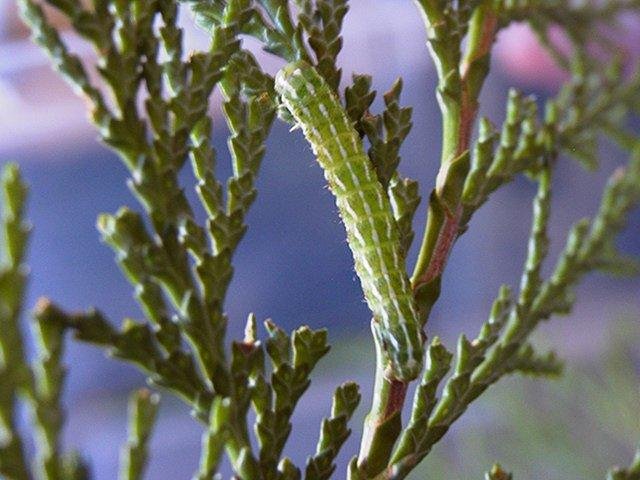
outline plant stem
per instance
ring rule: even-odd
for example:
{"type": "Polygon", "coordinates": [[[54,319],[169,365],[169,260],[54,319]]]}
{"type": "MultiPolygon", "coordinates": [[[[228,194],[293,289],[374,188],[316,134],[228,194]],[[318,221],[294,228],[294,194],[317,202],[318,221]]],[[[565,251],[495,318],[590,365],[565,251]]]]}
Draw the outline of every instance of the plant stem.
{"type": "MultiPolygon", "coordinates": [[[[441,199],[449,181],[449,171],[455,161],[469,150],[472,131],[478,108],[478,97],[488,71],[490,50],[496,35],[498,22],[489,2],[485,2],[474,11],[470,24],[469,43],[464,59],[459,60],[459,51],[453,53],[449,46],[440,48],[431,43],[431,51],[437,66],[440,79],[438,91],[443,120],[443,143],[440,169],[434,192],[431,198],[428,220],[418,258],[412,278],[412,286],[425,321],[431,308],[438,297],[440,279],[450,252],[458,235],[462,209],[458,198],[454,209],[434,208],[434,203],[445,204],[441,199]],[[436,295],[428,295],[427,302],[421,302],[420,295],[422,286],[436,285],[436,295]]],[[[357,468],[350,472],[350,478],[374,478],[385,470],[402,427],[401,414],[404,405],[408,383],[389,381],[384,375],[384,367],[381,347],[376,341],[376,376],[371,410],[367,416],[357,462],[357,468]]],[[[423,13],[428,32],[435,32],[432,23],[444,24],[445,19],[440,11],[428,8],[428,2],[417,2],[423,13]]]]}
{"type": "MultiPolygon", "coordinates": [[[[467,51],[459,66],[459,85],[450,85],[456,80],[456,71],[452,75],[439,69],[440,83],[438,89],[443,122],[443,144],[441,158],[441,165],[436,182],[435,197],[441,197],[446,186],[449,170],[454,160],[469,151],[473,125],[476,119],[479,104],[478,98],[488,71],[490,53],[497,31],[498,19],[489,2],[485,2],[475,10],[471,20],[467,51]]],[[[438,216],[430,214],[428,220],[418,258],[412,277],[412,285],[416,292],[422,287],[440,279],[450,252],[458,235],[462,209],[459,203],[452,209],[445,208],[443,218],[432,218],[438,216]]],[[[430,305],[426,305],[426,315],[437,299],[437,295],[430,299],[430,305]]],[[[430,30],[429,15],[425,14],[426,27],[430,30]]],[[[443,54],[432,48],[433,57],[443,54]]],[[[437,64],[442,65],[447,64],[441,60],[437,64]]],[[[432,195],[431,203],[436,201],[432,195]]]]}
{"type": "Polygon", "coordinates": [[[395,442],[402,429],[401,412],[405,401],[408,383],[388,380],[385,375],[385,364],[380,345],[376,338],[376,368],[372,404],[371,409],[365,420],[364,428],[359,455],[357,461],[357,472],[350,472],[350,478],[372,478],[380,472],[385,469],[392,453],[395,442]]]}

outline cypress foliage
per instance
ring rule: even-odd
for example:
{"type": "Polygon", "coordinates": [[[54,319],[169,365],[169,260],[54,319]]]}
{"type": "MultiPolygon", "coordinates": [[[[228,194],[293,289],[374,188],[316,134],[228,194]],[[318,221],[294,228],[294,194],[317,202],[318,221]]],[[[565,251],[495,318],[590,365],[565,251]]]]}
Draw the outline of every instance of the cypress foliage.
{"type": "MultiPolygon", "coordinates": [[[[220,479],[219,466],[226,455],[236,477],[246,480],[330,479],[336,468],[336,459],[350,432],[349,422],[361,399],[357,385],[349,382],[336,387],[329,416],[322,421],[316,449],[301,467],[284,455],[296,406],[309,385],[314,367],[328,353],[327,332],[302,326],[287,334],[269,319],[260,331],[254,314],[248,316],[244,338],[227,342],[225,300],[233,275],[233,256],[247,229],[246,218],[257,196],[257,180],[268,134],[276,117],[322,135],[307,135],[330,179],[347,180],[346,173],[365,165],[349,189],[332,188],[345,212],[356,203],[345,197],[358,195],[358,211],[346,220],[350,245],[357,243],[361,258],[383,260],[393,267],[371,273],[357,267],[375,315],[387,315],[398,299],[389,292],[373,295],[385,275],[403,280],[412,316],[397,315],[388,325],[373,318],[377,356],[375,386],[359,452],[348,464],[349,479],[400,479],[407,477],[488,387],[512,373],[546,376],[561,374],[563,363],[554,352],[539,352],[529,339],[541,322],[572,311],[576,285],[593,270],[617,274],[638,274],[640,261],[619,251],[615,241],[629,214],[640,202],[640,134],[628,120],[640,112],[640,70],[628,74],[614,43],[593,33],[614,25],[623,15],[640,13],[640,0],[568,1],[560,0],[416,0],[437,74],[443,136],[437,181],[426,189],[424,233],[412,230],[421,202],[420,184],[402,174],[401,146],[411,137],[411,108],[401,104],[402,80],[398,79],[383,96],[382,110],[371,111],[376,95],[369,75],[354,74],[345,88],[342,84],[344,66],[338,62],[349,4],[346,0],[18,0],[23,18],[56,69],[85,101],[101,141],[117,153],[129,172],[128,186],[143,209],[141,214],[128,207],[99,216],[97,228],[131,286],[145,318],[125,320],[117,327],[97,310],[70,314],[44,298],[36,306],[31,324],[38,354],[29,362],[20,325],[27,274],[25,256],[29,227],[24,218],[26,188],[15,165],[5,166],[3,178],[2,259],[0,266],[0,477],[12,480],[91,479],[91,471],[78,454],[65,452],[60,440],[65,416],[60,404],[66,370],[62,362],[67,332],[142,370],[152,388],[179,396],[203,425],[201,458],[193,479],[220,479]],[[461,336],[452,351],[432,332],[427,320],[439,296],[448,258],[459,236],[470,229],[474,214],[501,188],[522,174],[538,185],[532,202],[531,231],[519,287],[502,286],[476,337],[461,336]],[[508,94],[505,119],[476,118],[496,35],[513,22],[527,22],[569,78],[558,92],[541,104],[515,89],[508,94]],[[628,162],[614,172],[604,190],[598,211],[570,228],[559,258],[549,259],[548,225],[552,215],[553,174],[558,162],[573,158],[586,169],[597,168],[600,142],[611,141],[627,152],[628,162]],[[233,173],[226,180],[218,177],[212,138],[211,96],[220,89],[233,173]],[[95,60],[86,62],[70,51],[47,15],[53,9],[66,18],[78,35],[95,47],[95,60]],[[209,48],[186,55],[179,20],[182,2],[210,37],[209,48]],[[327,107],[308,90],[289,98],[283,78],[299,65],[330,102],[331,116],[305,109],[327,107]],[[241,42],[248,35],[286,63],[276,83],[241,42]],[[380,241],[379,232],[359,220],[368,211],[383,219],[394,248],[380,241]],[[33,430],[20,433],[15,415],[21,401],[30,407],[33,430]],[[189,202],[179,175],[190,168],[198,200],[189,202]],[[417,235],[420,243],[416,265],[407,265],[406,254],[417,235]],[[408,420],[400,418],[410,385],[416,383],[408,420]],[[554,29],[564,32],[569,48],[559,48],[550,35],[554,29]],[[352,142],[357,160],[341,150],[341,140],[352,142]],[[28,436],[33,436],[35,451],[33,462],[27,452],[28,436]],[[207,219],[199,224],[193,212],[202,207],[207,219]]],[[[143,479],[159,396],[143,389],[130,398],[128,439],[121,452],[121,480],[143,479]]],[[[608,480],[640,480],[640,453],[626,469],[611,469],[608,480]]],[[[506,480],[514,477],[496,464],[484,478],[506,480]]]]}

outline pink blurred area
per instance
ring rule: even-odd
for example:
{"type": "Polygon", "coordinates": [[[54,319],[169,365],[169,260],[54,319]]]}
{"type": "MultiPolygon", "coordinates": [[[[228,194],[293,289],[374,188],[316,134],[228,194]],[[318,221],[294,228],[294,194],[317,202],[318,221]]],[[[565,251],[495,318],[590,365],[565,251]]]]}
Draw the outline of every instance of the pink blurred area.
{"type": "MultiPolygon", "coordinates": [[[[44,148],[50,149],[94,141],[95,136],[87,121],[84,106],[57,75],[53,73],[44,54],[30,42],[28,32],[19,19],[14,0],[0,0],[0,107],[3,112],[0,122],[0,154],[6,156],[22,149],[44,148]]],[[[345,80],[354,72],[367,71],[379,76],[395,72],[402,73],[432,68],[424,42],[424,30],[420,19],[410,2],[392,1],[380,3],[373,10],[366,0],[355,0],[347,17],[343,36],[345,47],[340,57],[345,69],[345,80]]],[[[531,29],[523,24],[514,24],[500,33],[495,50],[495,66],[513,83],[526,89],[554,90],[566,76],[540,44],[531,29]]],[[[636,56],[640,50],[640,31],[638,18],[621,18],[619,33],[601,32],[620,45],[620,50],[626,58],[636,56]]],[[[206,35],[193,26],[186,11],[183,16],[187,49],[204,48],[207,42],[206,35]]],[[[68,31],[63,31],[63,36],[72,50],[91,63],[92,57],[91,47],[68,31]]],[[[275,71],[280,65],[279,60],[260,53],[259,48],[253,48],[269,71],[275,71]]],[[[567,41],[555,30],[551,36],[561,50],[567,48],[567,41]]],[[[59,27],[66,30],[64,19],[54,17],[59,27]]]]}
{"type": "MultiPolygon", "coordinates": [[[[45,55],[29,41],[27,29],[20,23],[14,0],[0,0],[0,107],[3,112],[0,122],[0,154],[6,156],[20,150],[37,148],[52,149],[94,141],[95,136],[87,121],[83,104],[51,69],[45,55]]],[[[345,47],[340,59],[345,68],[345,80],[354,72],[368,71],[378,76],[388,76],[390,72],[404,73],[432,68],[425,45],[423,25],[411,2],[390,1],[377,4],[373,10],[366,0],[355,0],[347,17],[343,36],[345,47]]],[[[514,82],[524,87],[549,89],[555,87],[563,79],[563,73],[539,45],[533,33],[524,25],[516,24],[501,33],[496,48],[496,65],[514,82]]],[[[188,49],[206,46],[206,35],[194,28],[185,11],[184,29],[188,49]]],[[[66,30],[63,35],[71,50],[90,62],[92,58],[91,47],[66,30]]],[[[280,61],[255,50],[269,70],[274,71],[279,67],[280,61]]],[[[629,27],[630,44],[639,45],[639,34],[629,27]]],[[[65,31],[65,21],[56,17],[57,24],[65,31]]]]}
{"type": "MultiPolygon", "coordinates": [[[[498,66],[506,72],[518,83],[529,88],[539,88],[552,89],[556,87],[567,78],[567,74],[561,69],[549,54],[540,44],[535,34],[530,27],[525,24],[518,23],[510,26],[499,34],[494,53],[498,66]]],[[[564,43],[558,31],[554,39],[560,44],[564,43]]]]}
{"type": "MultiPolygon", "coordinates": [[[[527,25],[523,23],[517,23],[500,32],[494,53],[498,66],[515,82],[524,87],[554,91],[568,76],[540,43],[534,31],[527,25]]],[[[615,46],[615,53],[620,56],[628,71],[632,69],[640,57],[640,18],[636,15],[626,15],[619,18],[619,24],[614,28],[601,28],[597,33],[598,38],[594,38],[593,44],[588,46],[590,52],[597,58],[602,58],[604,62],[611,57],[611,53],[603,51],[598,45],[599,40],[606,40],[615,46]]],[[[570,42],[560,30],[552,27],[550,34],[553,45],[564,54],[570,53],[570,42]]]]}

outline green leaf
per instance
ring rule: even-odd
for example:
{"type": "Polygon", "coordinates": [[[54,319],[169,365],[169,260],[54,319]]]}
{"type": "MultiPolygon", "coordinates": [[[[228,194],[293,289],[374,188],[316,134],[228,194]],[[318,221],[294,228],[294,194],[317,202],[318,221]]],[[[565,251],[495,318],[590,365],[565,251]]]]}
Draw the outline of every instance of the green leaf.
{"type": "Polygon", "coordinates": [[[289,361],[292,351],[289,338],[284,331],[271,321],[267,320],[264,324],[265,328],[269,334],[269,338],[266,343],[266,349],[276,369],[289,361]]]}
{"type": "Polygon", "coordinates": [[[526,375],[550,377],[556,377],[562,374],[564,366],[563,362],[557,358],[556,352],[551,351],[543,355],[538,355],[530,344],[525,344],[510,362],[509,371],[522,373],[526,375]]]}
{"type": "Polygon", "coordinates": [[[310,370],[314,368],[317,362],[328,352],[330,347],[327,344],[327,331],[324,329],[315,331],[306,326],[296,329],[292,336],[293,358],[293,364],[294,368],[306,368],[310,370]]]}
{"type": "Polygon", "coordinates": [[[494,465],[490,471],[485,474],[485,480],[513,480],[512,474],[505,472],[499,464],[494,465]]]}
{"type": "Polygon", "coordinates": [[[391,459],[392,465],[413,452],[419,446],[422,437],[428,430],[428,421],[437,402],[437,392],[439,385],[450,369],[453,356],[436,336],[432,341],[427,351],[427,364],[420,383],[415,391],[411,413],[411,418],[401,434],[396,448],[391,459]]]}
{"type": "Polygon", "coordinates": [[[25,254],[29,231],[29,228],[23,218],[28,190],[21,177],[17,164],[6,164],[2,170],[2,178],[1,178],[3,206],[2,213],[2,233],[4,248],[2,252],[2,262],[5,267],[15,270],[22,263],[25,254]]]}
{"type": "Polygon", "coordinates": [[[411,246],[414,237],[413,224],[413,220],[421,200],[418,182],[408,178],[402,178],[397,172],[391,179],[389,184],[388,193],[394,216],[399,232],[403,251],[406,256],[411,246]]]}
{"type": "Polygon", "coordinates": [[[311,2],[304,2],[305,8],[299,13],[299,21],[308,35],[308,42],[316,56],[316,67],[332,89],[337,92],[340,83],[341,71],[336,64],[337,57],[342,47],[342,39],[340,35],[344,17],[348,10],[347,0],[316,0],[314,9],[311,2]]]}
{"type": "Polygon", "coordinates": [[[306,467],[305,480],[324,480],[329,478],[335,469],[334,461],[342,446],[350,434],[347,424],[361,400],[358,386],[353,383],[345,383],[339,387],[334,394],[331,417],[323,419],[320,435],[317,446],[315,455],[308,458],[306,467]]]}
{"type": "Polygon", "coordinates": [[[66,372],[62,362],[64,351],[64,344],[63,339],[65,327],[56,308],[47,301],[41,298],[34,311],[34,321],[32,325],[32,331],[37,347],[37,357],[32,366],[32,384],[29,389],[29,398],[31,405],[36,433],[36,465],[40,477],[47,480],[63,480],[64,467],[62,457],[61,436],[64,417],[61,405],[61,398],[66,372]]]}
{"type": "Polygon", "coordinates": [[[154,426],[158,408],[159,398],[158,394],[153,394],[147,390],[140,390],[132,394],[129,403],[129,416],[128,439],[121,452],[119,480],[142,480],[145,469],[148,455],[148,442],[154,426]]]}
{"type": "Polygon", "coordinates": [[[371,91],[372,79],[371,75],[358,74],[352,74],[352,85],[345,88],[345,108],[350,119],[354,122],[359,134],[364,136],[363,123],[368,114],[369,108],[375,99],[376,91],[371,91]]]}
{"type": "MultiPolygon", "coordinates": [[[[368,154],[375,168],[378,177],[385,190],[395,173],[400,162],[399,149],[412,128],[411,118],[413,109],[409,107],[400,107],[399,100],[402,89],[402,79],[397,79],[389,91],[384,94],[385,109],[381,115],[366,115],[362,120],[361,125],[371,144],[368,154]]],[[[373,100],[372,95],[364,95],[365,102],[361,96],[360,101],[364,104],[369,97],[373,100]]],[[[356,94],[360,92],[352,92],[356,94]]]]}

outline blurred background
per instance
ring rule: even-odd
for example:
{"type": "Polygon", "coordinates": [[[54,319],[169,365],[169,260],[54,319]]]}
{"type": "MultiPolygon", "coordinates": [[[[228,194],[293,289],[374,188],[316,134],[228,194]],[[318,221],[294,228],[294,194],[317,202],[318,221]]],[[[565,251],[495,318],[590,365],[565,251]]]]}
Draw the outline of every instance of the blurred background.
{"type": "MultiPolygon", "coordinates": [[[[518,377],[501,382],[471,408],[413,478],[479,479],[495,460],[523,479],[602,479],[611,464],[628,464],[640,435],[640,280],[591,275],[579,289],[578,305],[571,317],[554,319],[537,333],[537,344],[556,348],[567,361],[566,375],[552,382],[518,377]]],[[[271,318],[287,330],[302,324],[329,328],[333,350],[319,366],[312,385],[302,401],[286,453],[301,465],[314,448],[321,417],[330,411],[328,392],[347,379],[361,384],[363,396],[351,437],[339,462],[343,466],[357,449],[361,419],[367,411],[373,372],[372,348],[368,331],[368,315],[333,201],[321,172],[299,132],[290,135],[286,125],[277,124],[270,138],[259,182],[259,197],[248,219],[250,228],[235,258],[236,271],[227,304],[232,336],[239,336],[248,312],[255,312],[260,320],[271,318]]],[[[0,161],[17,160],[32,189],[28,216],[35,226],[30,251],[31,278],[28,305],[44,294],[70,310],[96,306],[118,323],[125,316],[140,316],[130,288],[117,268],[111,251],[100,243],[94,224],[99,212],[114,212],[120,205],[138,206],[124,184],[128,174],[115,156],[98,143],[82,104],[51,68],[46,58],[30,41],[11,0],[0,0],[0,161]]],[[[439,161],[440,115],[434,94],[436,75],[427,52],[421,19],[409,0],[370,1],[353,0],[344,26],[343,82],[354,72],[373,74],[375,89],[383,93],[398,75],[404,78],[403,103],[414,107],[414,128],[404,147],[401,172],[420,181],[423,197],[431,190],[439,161]]],[[[439,334],[452,347],[459,331],[475,335],[502,283],[518,286],[530,224],[530,203],[536,188],[521,177],[492,197],[473,219],[470,230],[456,245],[444,278],[443,293],[428,326],[429,335],[439,334]]],[[[97,348],[71,343],[67,355],[69,374],[65,400],[69,414],[66,436],[69,445],[88,456],[97,480],[116,478],[118,446],[125,438],[126,396],[145,381],[133,368],[106,358],[97,348]]],[[[500,35],[492,71],[482,95],[482,114],[501,124],[507,89],[513,85],[542,99],[553,93],[562,77],[525,27],[516,25],[500,35]]],[[[607,175],[626,159],[611,147],[603,145],[599,172],[586,174],[571,159],[560,162],[554,185],[551,259],[562,246],[570,223],[595,211],[607,175]]],[[[201,428],[183,406],[166,395],[153,441],[149,480],[190,478],[197,465],[201,428]]],[[[619,244],[624,251],[640,255],[640,212],[635,213],[619,244]]],[[[230,171],[224,120],[214,112],[220,176],[230,171]]],[[[187,12],[183,14],[189,48],[206,45],[206,37],[193,27],[187,12]]],[[[67,31],[71,48],[90,59],[90,50],[67,31]]],[[[266,68],[275,73],[281,63],[261,53],[266,68]]],[[[625,40],[626,45],[639,46],[637,28],[625,40]]],[[[424,225],[424,204],[417,215],[416,228],[419,233],[424,225]]],[[[186,190],[194,182],[185,174],[186,190]]]]}

